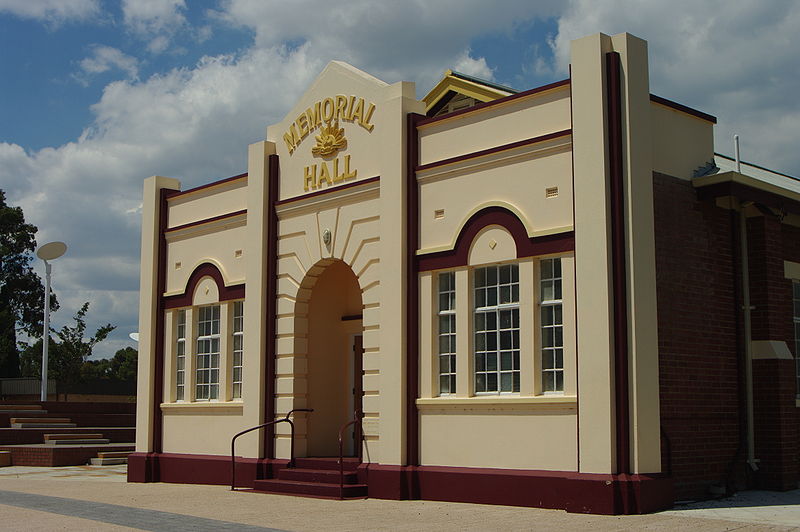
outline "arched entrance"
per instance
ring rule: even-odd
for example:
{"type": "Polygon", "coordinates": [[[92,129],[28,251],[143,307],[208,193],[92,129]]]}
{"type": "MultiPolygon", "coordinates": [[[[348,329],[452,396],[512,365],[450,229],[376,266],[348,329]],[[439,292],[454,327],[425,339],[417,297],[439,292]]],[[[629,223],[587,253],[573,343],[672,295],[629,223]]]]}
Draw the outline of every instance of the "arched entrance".
{"type": "MultiPolygon", "coordinates": [[[[362,324],[362,304],[361,291],[356,276],[347,264],[337,259],[326,266],[313,285],[308,302],[307,327],[308,348],[307,357],[307,405],[315,411],[308,417],[307,438],[307,456],[338,456],[338,432],[341,426],[352,419],[354,410],[361,410],[362,390],[362,350],[361,346],[362,324]]],[[[356,450],[351,430],[347,437],[345,451],[352,456],[356,450]]]]}

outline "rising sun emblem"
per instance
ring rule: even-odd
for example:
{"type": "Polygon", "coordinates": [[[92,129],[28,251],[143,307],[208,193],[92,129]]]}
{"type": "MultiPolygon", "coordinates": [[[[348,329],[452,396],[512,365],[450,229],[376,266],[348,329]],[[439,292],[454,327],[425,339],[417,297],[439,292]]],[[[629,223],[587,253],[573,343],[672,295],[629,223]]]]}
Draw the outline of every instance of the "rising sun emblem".
{"type": "Polygon", "coordinates": [[[316,144],[312,149],[313,156],[327,157],[335,154],[339,151],[347,147],[347,141],[344,135],[344,128],[339,128],[338,120],[332,123],[329,122],[320,129],[320,134],[315,136],[316,144]]]}

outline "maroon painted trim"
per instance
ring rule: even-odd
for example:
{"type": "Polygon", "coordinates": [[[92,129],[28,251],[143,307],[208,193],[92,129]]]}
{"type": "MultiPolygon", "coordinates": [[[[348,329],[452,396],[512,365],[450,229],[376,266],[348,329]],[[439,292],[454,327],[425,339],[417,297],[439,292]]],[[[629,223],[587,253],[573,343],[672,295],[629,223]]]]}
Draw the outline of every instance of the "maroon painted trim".
{"type": "MultiPolygon", "coordinates": [[[[571,172],[571,180],[573,193],[571,197],[572,207],[572,219],[574,224],[576,219],[575,198],[575,179],[574,150],[570,150],[571,172]]],[[[573,306],[573,314],[574,332],[575,338],[579,338],[579,327],[577,311],[578,307],[577,303],[578,299],[577,283],[573,283],[573,296],[576,303],[573,306]]],[[[575,375],[576,389],[580,390],[579,368],[580,364],[580,354],[578,350],[578,342],[575,342],[574,348],[575,352],[575,375]]],[[[576,406],[576,440],[580,443],[580,401],[576,406]]],[[[570,129],[574,129],[572,84],[570,84],[570,129]]],[[[577,272],[578,250],[574,250],[573,271],[573,279],[577,279],[577,272]]],[[[581,470],[581,456],[580,445],[576,445],[576,459],[577,469],[581,470]]],[[[572,67],[570,63],[569,69],[570,81],[572,74],[572,67]]]]}
{"type": "Polygon", "coordinates": [[[415,167],[415,170],[418,172],[441,166],[492,154],[495,153],[539,143],[569,135],[573,132],[570,129],[560,131],[539,136],[499,146],[461,155],[415,167]]]}
{"type": "Polygon", "coordinates": [[[221,215],[192,222],[184,224],[174,227],[166,229],[165,233],[169,233],[192,227],[217,221],[242,215],[247,213],[246,209],[238,211],[221,215]]]}
{"type": "Polygon", "coordinates": [[[172,295],[160,298],[163,302],[164,309],[171,309],[191,306],[195,289],[200,280],[205,277],[211,277],[215,282],[217,286],[219,294],[219,301],[227,301],[245,298],[245,284],[240,284],[229,286],[225,286],[223,276],[217,267],[210,263],[202,263],[193,271],[188,280],[183,294],[172,295]]]}
{"type": "Polygon", "coordinates": [[[158,270],[156,288],[156,316],[154,366],[155,366],[153,403],[151,407],[153,411],[153,441],[152,446],[155,453],[161,452],[163,444],[163,416],[160,406],[163,401],[163,388],[164,376],[165,302],[162,296],[165,290],[167,266],[166,262],[167,250],[165,231],[168,221],[168,205],[167,200],[170,190],[162,188],[159,192],[158,247],[158,254],[156,262],[158,270]]]}
{"type": "Polygon", "coordinates": [[[755,188],[748,185],[732,181],[726,181],[696,188],[698,198],[702,200],[726,196],[732,196],[756,202],[774,208],[778,209],[790,214],[800,214],[800,202],[771,192],[755,188]]]}
{"type": "Polygon", "coordinates": [[[247,177],[248,173],[245,172],[241,174],[215,181],[183,191],[171,191],[167,196],[169,200],[173,200],[178,197],[208,188],[218,186],[233,181],[247,177]]]}
{"type": "Polygon", "coordinates": [[[718,119],[714,116],[692,108],[671,100],[652,94],[650,94],[650,101],[678,110],[696,117],[710,122],[716,124],[718,119]]]}
{"type": "Polygon", "coordinates": [[[274,205],[280,206],[318,196],[343,190],[379,181],[381,176],[375,176],[370,178],[369,178],[338,186],[324,189],[298,196],[277,201],[274,205]]]}
{"type": "Polygon", "coordinates": [[[566,85],[570,84],[570,78],[545,85],[514,94],[488,102],[479,103],[472,107],[455,111],[442,115],[434,117],[423,117],[417,124],[418,128],[441,120],[463,115],[485,109],[489,107],[505,103],[541,92],[557,88],[566,85]]]}
{"type": "MultiPolygon", "coordinates": [[[[134,453],[129,455],[128,482],[157,482],[220,485],[230,485],[231,477],[231,465],[230,456],[168,453],[134,453]]],[[[253,488],[256,479],[272,478],[282,469],[286,467],[288,460],[272,460],[248,458],[236,458],[236,476],[237,486],[253,488]]]]}
{"type": "MultiPolygon", "coordinates": [[[[266,296],[265,352],[266,364],[264,417],[262,423],[275,419],[276,339],[277,331],[276,327],[277,313],[278,225],[277,206],[278,202],[280,174],[279,155],[271,154],[268,159],[269,178],[268,189],[269,196],[267,213],[268,219],[266,250],[266,296]]],[[[264,458],[271,459],[275,457],[274,425],[270,425],[263,430],[264,458]]]]}
{"type": "Polygon", "coordinates": [[[623,159],[622,105],[620,65],[620,57],[618,52],[608,52],[606,56],[607,86],[608,133],[611,227],[614,333],[614,363],[616,428],[616,456],[618,473],[626,474],[630,472],[630,449],[628,365],[628,323],[625,221],[625,201],[623,159]]]}
{"type": "Polygon", "coordinates": [[[394,500],[415,499],[560,509],[575,513],[591,513],[612,515],[649,513],[670,508],[674,500],[672,479],[662,474],[617,475],[613,474],[591,474],[574,472],[428,466],[411,467],[375,464],[365,464],[359,467],[359,473],[365,472],[369,497],[394,500]]]}
{"type": "Polygon", "coordinates": [[[574,250],[574,231],[539,237],[530,238],[524,226],[514,213],[502,207],[492,206],[483,209],[472,215],[466,223],[457,238],[455,247],[451,250],[416,256],[418,271],[427,271],[464,266],[468,264],[468,257],[470,248],[474,239],[481,230],[490,225],[498,225],[504,227],[511,235],[515,241],[518,258],[565,252],[574,250]]]}
{"type": "MultiPolygon", "coordinates": [[[[359,481],[367,483],[369,498],[400,500],[415,499],[562,509],[577,513],[618,514],[642,514],[671,508],[674,499],[672,478],[662,474],[617,475],[553,471],[428,466],[398,466],[365,463],[358,467],[359,481]]],[[[230,483],[230,457],[218,455],[134,453],[129,456],[128,482],[156,482],[225,485],[230,483]]],[[[236,464],[237,485],[253,487],[257,479],[275,478],[280,470],[287,466],[287,460],[240,458],[236,464]]]]}
{"type": "Polygon", "coordinates": [[[419,162],[419,145],[418,124],[425,119],[424,115],[409,113],[406,120],[406,166],[407,170],[406,183],[407,206],[406,245],[407,298],[406,305],[406,350],[407,354],[406,369],[406,434],[407,464],[416,466],[419,462],[419,417],[416,402],[419,392],[419,270],[416,258],[416,252],[419,246],[419,189],[415,169],[419,162]]]}

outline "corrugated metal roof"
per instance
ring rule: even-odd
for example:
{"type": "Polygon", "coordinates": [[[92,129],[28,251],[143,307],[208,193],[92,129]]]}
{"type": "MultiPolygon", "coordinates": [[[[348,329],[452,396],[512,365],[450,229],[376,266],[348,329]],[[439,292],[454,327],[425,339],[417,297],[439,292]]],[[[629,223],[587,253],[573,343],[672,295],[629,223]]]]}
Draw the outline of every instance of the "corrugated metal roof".
{"type": "MultiPolygon", "coordinates": [[[[795,193],[800,194],[800,179],[747,162],[741,160],[741,174],[769,184],[795,193]]],[[[715,153],[714,158],[715,164],[719,167],[721,172],[736,171],[736,164],[734,159],[721,154],[715,153]]]]}

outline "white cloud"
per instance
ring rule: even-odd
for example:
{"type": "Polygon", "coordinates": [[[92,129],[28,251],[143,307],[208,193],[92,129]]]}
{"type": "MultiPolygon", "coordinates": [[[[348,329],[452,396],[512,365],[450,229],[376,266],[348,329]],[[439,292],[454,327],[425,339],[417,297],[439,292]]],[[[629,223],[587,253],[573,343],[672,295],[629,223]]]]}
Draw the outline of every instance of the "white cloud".
{"type": "Polygon", "coordinates": [[[87,84],[88,78],[94,75],[107,72],[113,69],[117,69],[122,71],[126,74],[128,78],[132,79],[138,77],[138,60],[113,47],[101,45],[96,45],[92,47],[92,55],[83,59],[79,63],[82,72],[74,76],[84,84],[87,84]]]}
{"type": "Polygon", "coordinates": [[[148,41],[147,48],[151,53],[162,53],[168,49],[171,39],[177,31],[182,29],[188,24],[183,12],[187,9],[184,0],[122,0],[123,23],[131,32],[148,41]]]}
{"type": "Polygon", "coordinates": [[[0,13],[9,13],[21,18],[32,19],[54,25],[74,20],[84,20],[96,15],[100,12],[99,0],[0,0],[0,13]]]}
{"type": "Polygon", "coordinates": [[[649,44],[650,86],[652,92],[718,116],[720,122],[716,127],[717,150],[731,154],[732,135],[738,132],[742,136],[743,158],[774,169],[797,173],[800,168],[800,153],[796,148],[796,140],[800,135],[800,111],[795,102],[800,89],[800,64],[797,53],[800,47],[800,3],[789,1],[761,2],[745,2],[677,0],[670,2],[619,0],[596,2],[589,0],[574,0],[559,22],[559,32],[552,42],[559,72],[566,73],[569,60],[569,44],[572,39],[599,32],[613,34],[626,31],[647,40],[649,44]]]}
{"type": "Polygon", "coordinates": [[[453,69],[464,74],[475,76],[482,79],[489,80],[494,80],[493,70],[488,65],[484,57],[474,58],[471,56],[469,51],[465,51],[457,60],[453,67],[453,69]]]}

